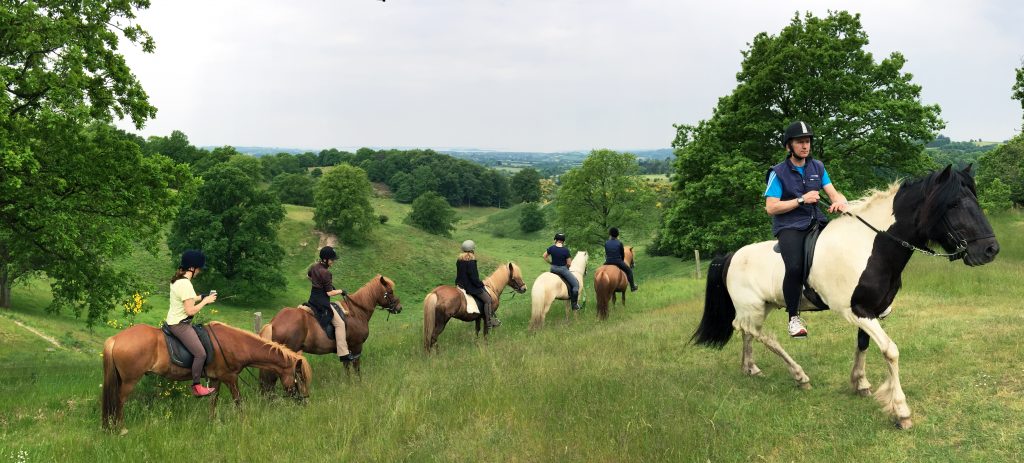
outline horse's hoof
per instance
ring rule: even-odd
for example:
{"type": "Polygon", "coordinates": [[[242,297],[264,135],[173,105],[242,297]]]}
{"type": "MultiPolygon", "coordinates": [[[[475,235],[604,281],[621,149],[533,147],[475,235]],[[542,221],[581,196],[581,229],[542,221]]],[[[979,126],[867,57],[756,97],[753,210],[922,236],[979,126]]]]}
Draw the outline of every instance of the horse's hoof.
{"type": "Polygon", "coordinates": [[[897,418],[894,424],[897,429],[904,430],[910,429],[913,425],[912,419],[909,417],[905,417],[903,418],[897,418]]]}
{"type": "Polygon", "coordinates": [[[808,381],[809,382],[798,383],[797,387],[802,390],[811,390],[812,386],[810,382],[808,381]]]}
{"type": "Polygon", "coordinates": [[[756,366],[744,370],[744,373],[748,375],[749,376],[754,376],[756,377],[763,376],[763,375],[762,371],[756,366]]]}
{"type": "Polygon", "coordinates": [[[128,430],[127,428],[122,428],[119,433],[119,436],[123,436],[127,435],[129,431],[128,430]]]}
{"type": "Polygon", "coordinates": [[[856,394],[861,397],[869,397],[873,394],[870,388],[866,388],[864,389],[860,389],[856,390],[856,394]]]}

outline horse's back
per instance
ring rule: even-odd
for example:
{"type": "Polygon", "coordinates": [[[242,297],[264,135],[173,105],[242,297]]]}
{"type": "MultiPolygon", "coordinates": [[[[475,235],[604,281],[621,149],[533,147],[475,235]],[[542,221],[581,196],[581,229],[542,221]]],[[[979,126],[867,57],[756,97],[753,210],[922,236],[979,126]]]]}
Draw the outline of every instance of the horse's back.
{"type": "Polygon", "coordinates": [[[615,290],[624,291],[626,288],[627,279],[625,273],[617,266],[609,264],[605,264],[597,268],[594,275],[595,286],[595,290],[599,291],[607,286],[615,290]]]}
{"type": "Polygon", "coordinates": [[[558,299],[568,299],[568,290],[560,276],[550,272],[543,272],[535,280],[531,289],[531,296],[535,299],[539,297],[541,298],[550,297],[558,299]]]}
{"type": "Polygon", "coordinates": [[[782,281],[785,274],[785,267],[780,254],[774,251],[775,241],[764,241],[744,246],[735,252],[727,270],[726,283],[730,295],[737,307],[741,305],[762,307],[766,304],[775,305],[785,304],[782,294],[782,281]]]}

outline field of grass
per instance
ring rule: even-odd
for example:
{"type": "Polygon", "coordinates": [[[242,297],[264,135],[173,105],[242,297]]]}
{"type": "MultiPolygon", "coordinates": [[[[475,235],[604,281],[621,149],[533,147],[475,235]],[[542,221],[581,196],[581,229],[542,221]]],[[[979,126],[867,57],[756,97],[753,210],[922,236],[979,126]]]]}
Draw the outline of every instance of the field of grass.
{"type": "MultiPolygon", "coordinates": [[[[504,294],[499,315],[504,323],[488,340],[476,339],[471,324],[453,321],[439,339],[439,353],[426,357],[421,351],[422,297],[435,286],[452,282],[458,243],[469,237],[477,241],[484,273],[508,259],[521,264],[528,285],[548,266],[539,257],[550,241],[550,229],[528,235],[517,231],[517,209],[460,208],[461,222],[451,239],[426,234],[401,223],[409,206],[375,198],[374,208],[391,218],[363,248],[343,247],[334,280],[351,291],[378,272],[394,279],[405,309],[400,315],[376,314],[364,352],[362,380],[348,380],[334,358],[311,356],[314,379],[308,404],[258,396],[252,376],[242,375],[243,407],[237,408],[224,399],[211,419],[206,401],[177,394],[154,378],[145,378],[126,406],[126,434],[100,430],[101,341],[117,331],[105,324],[89,329],[68,314],[47,314],[48,286],[38,281],[14,289],[14,308],[0,313],[0,461],[170,461],[194,456],[219,461],[525,461],[1018,461],[1024,453],[1024,369],[1018,361],[1024,352],[1024,287],[1024,218],[1018,212],[993,220],[1003,251],[993,264],[978,268],[920,256],[911,260],[895,310],[884,325],[900,349],[901,374],[916,427],[897,432],[873,400],[853,396],[848,380],[855,344],[855,329],[829,313],[807,315],[811,337],[800,342],[787,339],[782,312],[769,318],[768,326],[811,377],[814,390],[798,391],[781,361],[758,344],[754,350],[764,377],[743,377],[739,367],[741,341],[734,339],[722,352],[694,347],[686,342],[699,321],[703,303],[703,281],[692,278],[692,262],[640,254],[636,270],[642,291],[629,295],[628,308],[615,307],[608,322],[597,322],[591,302],[577,320],[565,324],[561,307],[552,310],[544,331],[528,334],[529,296],[504,294]],[[58,338],[61,349],[22,329],[15,320],[58,338]]],[[[312,210],[291,205],[278,237],[287,252],[283,267],[289,284],[278,297],[247,307],[219,301],[211,318],[248,328],[257,309],[268,319],[282,306],[304,301],[308,292],[303,272],[315,255],[318,238],[311,230],[312,210]]],[[[135,256],[147,281],[162,282],[170,264],[165,254],[135,256]]],[[[154,294],[139,321],[156,325],[166,311],[166,296],[154,294]]],[[[884,366],[874,346],[868,357],[868,378],[877,386],[884,377],[884,366]]]]}

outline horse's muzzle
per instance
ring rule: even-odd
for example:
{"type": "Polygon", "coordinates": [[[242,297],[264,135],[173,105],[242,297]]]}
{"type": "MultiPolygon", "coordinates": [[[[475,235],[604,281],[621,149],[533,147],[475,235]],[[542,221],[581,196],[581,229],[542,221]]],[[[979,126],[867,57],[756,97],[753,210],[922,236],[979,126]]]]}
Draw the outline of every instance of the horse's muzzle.
{"type": "Polygon", "coordinates": [[[963,259],[965,264],[969,266],[978,266],[986,264],[993,261],[1000,250],[999,245],[995,238],[988,238],[969,244],[966,254],[963,259]]]}

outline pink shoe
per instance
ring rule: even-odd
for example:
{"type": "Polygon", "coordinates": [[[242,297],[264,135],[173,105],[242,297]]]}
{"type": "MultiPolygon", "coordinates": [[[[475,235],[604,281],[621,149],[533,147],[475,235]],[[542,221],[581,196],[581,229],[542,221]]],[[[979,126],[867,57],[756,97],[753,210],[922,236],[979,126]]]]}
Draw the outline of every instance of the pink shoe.
{"type": "Polygon", "coordinates": [[[201,384],[193,384],[191,388],[192,394],[196,397],[203,397],[211,394],[216,391],[216,388],[210,388],[206,387],[201,384]]]}

